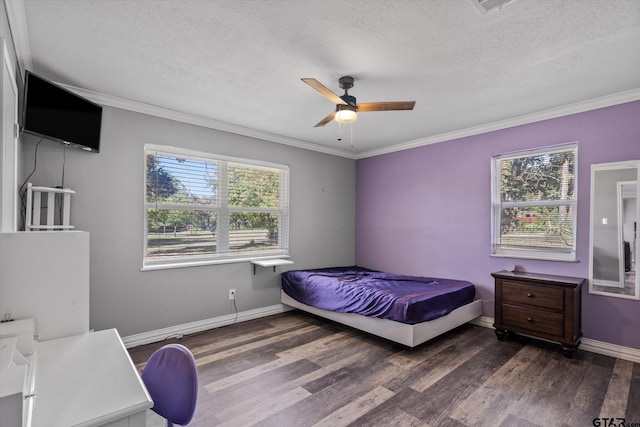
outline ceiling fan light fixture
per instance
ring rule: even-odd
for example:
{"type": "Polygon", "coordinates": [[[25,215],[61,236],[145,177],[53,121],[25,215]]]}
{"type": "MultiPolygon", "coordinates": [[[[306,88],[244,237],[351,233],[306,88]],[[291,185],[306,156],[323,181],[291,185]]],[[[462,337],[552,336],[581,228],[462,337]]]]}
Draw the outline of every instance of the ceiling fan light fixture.
{"type": "Polygon", "coordinates": [[[346,91],[343,96],[339,96],[313,78],[302,78],[301,80],[336,105],[336,109],[320,121],[313,127],[322,127],[334,120],[341,124],[344,123],[352,123],[356,121],[358,111],[363,112],[405,110],[413,110],[416,101],[386,102],[368,102],[358,104],[355,97],[348,94],[348,90],[353,87],[354,78],[350,76],[344,76],[339,79],[339,86],[346,91]]]}
{"type": "Polygon", "coordinates": [[[357,117],[356,111],[356,107],[352,105],[337,105],[336,109],[335,120],[340,123],[352,123],[356,121],[357,117]]]}

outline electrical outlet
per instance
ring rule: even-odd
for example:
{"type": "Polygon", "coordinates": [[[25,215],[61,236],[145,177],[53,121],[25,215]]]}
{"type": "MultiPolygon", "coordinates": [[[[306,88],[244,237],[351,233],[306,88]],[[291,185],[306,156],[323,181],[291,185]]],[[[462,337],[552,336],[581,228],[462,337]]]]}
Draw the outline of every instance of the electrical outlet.
{"type": "Polygon", "coordinates": [[[235,300],[236,296],[236,290],[234,289],[229,289],[229,300],[235,300]]]}

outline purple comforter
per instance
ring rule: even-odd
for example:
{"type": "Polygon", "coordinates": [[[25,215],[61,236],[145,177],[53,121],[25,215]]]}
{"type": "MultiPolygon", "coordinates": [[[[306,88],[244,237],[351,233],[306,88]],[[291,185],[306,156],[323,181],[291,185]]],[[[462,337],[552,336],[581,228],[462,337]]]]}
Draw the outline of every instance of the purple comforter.
{"type": "Polygon", "coordinates": [[[371,270],[359,267],[337,267],[311,270],[295,270],[282,273],[282,288],[287,295],[304,304],[318,308],[338,312],[355,313],[367,316],[387,319],[409,324],[414,324],[444,316],[460,306],[468,304],[474,300],[475,288],[471,282],[456,280],[398,275],[371,270]]]}

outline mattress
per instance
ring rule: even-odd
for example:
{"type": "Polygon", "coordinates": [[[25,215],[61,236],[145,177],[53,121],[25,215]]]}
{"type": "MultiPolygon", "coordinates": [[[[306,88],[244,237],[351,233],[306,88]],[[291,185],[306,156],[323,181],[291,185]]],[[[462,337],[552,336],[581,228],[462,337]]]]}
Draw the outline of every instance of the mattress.
{"type": "Polygon", "coordinates": [[[451,279],[398,275],[355,266],[305,270],[294,270],[281,273],[283,291],[298,302],[321,309],[345,313],[355,313],[370,317],[386,319],[408,324],[416,324],[443,316],[457,308],[472,302],[475,296],[475,287],[471,282],[451,279]]]}

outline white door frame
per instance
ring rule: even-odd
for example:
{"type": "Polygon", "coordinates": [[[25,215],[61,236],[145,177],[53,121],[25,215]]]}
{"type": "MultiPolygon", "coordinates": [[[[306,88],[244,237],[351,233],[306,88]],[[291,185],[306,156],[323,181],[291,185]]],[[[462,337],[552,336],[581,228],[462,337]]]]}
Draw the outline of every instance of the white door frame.
{"type": "Polygon", "coordinates": [[[13,64],[4,38],[0,37],[0,44],[2,48],[2,73],[0,77],[0,93],[2,100],[2,116],[0,122],[0,164],[2,168],[2,182],[0,186],[0,231],[4,232],[17,231],[17,221],[19,209],[17,176],[18,170],[17,163],[18,155],[17,151],[18,147],[18,91],[13,64]],[[11,90],[13,94],[13,105],[10,97],[5,93],[5,89],[11,90]],[[9,111],[4,110],[8,107],[9,111]]]}

